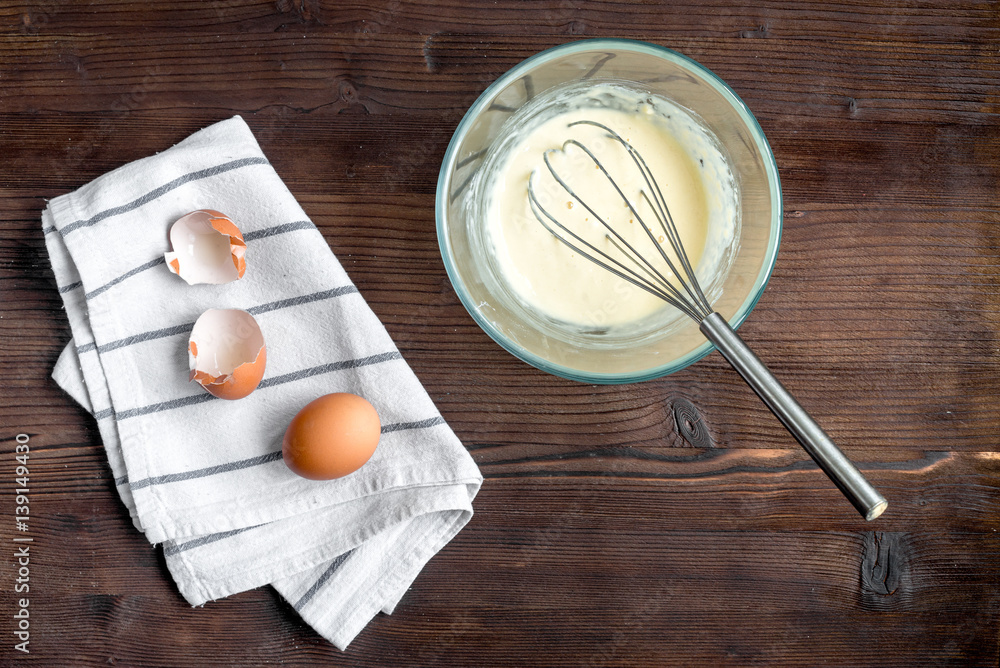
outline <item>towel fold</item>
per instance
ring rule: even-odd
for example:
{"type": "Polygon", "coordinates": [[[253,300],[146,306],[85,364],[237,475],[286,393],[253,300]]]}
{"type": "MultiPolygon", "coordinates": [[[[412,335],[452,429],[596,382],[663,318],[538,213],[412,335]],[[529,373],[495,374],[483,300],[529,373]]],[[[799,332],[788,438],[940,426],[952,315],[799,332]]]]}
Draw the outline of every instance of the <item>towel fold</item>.
{"type": "Polygon", "coordinates": [[[96,418],[118,490],[136,525],[152,544],[162,544],[168,567],[184,599],[195,605],[270,583],[316,631],[343,650],[378,611],[390,613],[428,560],[469,521],[482,476],[327,245],[262,153],[246,123],[237,116],[204,129],[164,152],[123,166],[70,193],[52,200],[41,216],[46,244],[74,337],[56,363],[52,378],[96,418]],[[363,395],[378,411],[383,429],[375,456],[357,472],[335,481],[308,481],[290,472],[281,459],[282,435],[292,417],[311,400],[334,391],[363,395]],[[267,372],[255,393],[237,401],[218,400],[188,380],[187,339],[198,315],[211,308],[246,309],[259,322],[267,347],[267,372]],[[247,244],[247,271],[243,279],[224,285],[188,285],[165,267],[169,225],[197,208],[221,210],[239,224],[247,244]]]}

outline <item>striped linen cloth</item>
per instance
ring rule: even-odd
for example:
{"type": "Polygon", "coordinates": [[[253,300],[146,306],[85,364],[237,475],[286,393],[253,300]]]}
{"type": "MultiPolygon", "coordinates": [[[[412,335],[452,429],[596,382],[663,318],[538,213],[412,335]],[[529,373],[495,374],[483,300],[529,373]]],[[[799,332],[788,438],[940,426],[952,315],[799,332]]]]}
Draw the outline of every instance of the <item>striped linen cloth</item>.
{"type": "Polygon", "coordinates": [[[117,487],[136,524],[152,544],[162,544],[168,567],[183,597],[193,606],[270,583],[318,633],[343,650],[379,610],[389,614],[429,559],[468,522],[482,478],[477,466],[445,421],[325,242],[268,162],[243,119],[235,117],[204,129],[166,151],[124,166],[50,202],[42,215],[44,237],[74,337],[56,362],[53,379],[95,416],[117,487]],[[312,399],[339,390],[367,397],[381,415],[382,435],[374,457],[359,471],[336,481],[309,481],[292,474],[281,460],[281,438],[291,418],[312,399]],[[187,338],[198,315],[210,308],[243,308],[257,319],[267,344],[267,371],[259,388],[237,402],[216,399],[188,380],[187,338]],[[247,242],[245,278],[230,284],[189,286],[165,267],[169,225],[182,215],[202,207],[223,211],[239,224],[247,242]]]}

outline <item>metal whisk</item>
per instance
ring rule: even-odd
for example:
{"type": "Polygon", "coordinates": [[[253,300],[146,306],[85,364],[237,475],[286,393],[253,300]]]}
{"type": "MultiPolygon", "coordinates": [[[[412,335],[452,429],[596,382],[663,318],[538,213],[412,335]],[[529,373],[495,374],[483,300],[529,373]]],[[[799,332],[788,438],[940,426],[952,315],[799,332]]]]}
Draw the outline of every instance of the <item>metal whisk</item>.
{"type": "Polygon", "coordinates": [[[868,481],[734,331],[723,317],[714,311],[700,286],[662,192],[646,162],[636,149],[612,129],[600,123],[583,120],[568,125],[589,125],[600,129],[627,151],[642,178],[641,198],[646,201],[675,256],[671,258],[657,240],[652,225],[648,225],[601,161],[586,145],[575,139],[566,140],[561,149],[550,149],[544,153],[544,162],[549,172],[561,188],[592,215],[607,230],[606,238],[616,250],[616,255],[601,250],[562,223],[544,207],[536,195],[535,174],[529,179],[528,194],[531,208],[538,221],[560,241],[582,256],[637,287],[669,303],[697,322],[701,331],[779,419],[866,520],[876,519],[887,508],[887,501],[868,481]],[[671,281],[655,262],[638,250],[563,179],[549,160],[552,153],[565,150],[570,144],[582,150],[597,167],[643,229],[675,281],[671,281]]]}

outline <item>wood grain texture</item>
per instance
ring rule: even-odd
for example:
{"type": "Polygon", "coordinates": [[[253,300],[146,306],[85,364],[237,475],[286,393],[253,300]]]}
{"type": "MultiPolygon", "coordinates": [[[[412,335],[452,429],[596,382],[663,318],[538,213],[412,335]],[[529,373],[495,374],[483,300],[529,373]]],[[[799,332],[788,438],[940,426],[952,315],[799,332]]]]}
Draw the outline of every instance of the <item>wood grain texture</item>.
{"type": "Polygon", "coordinates": [[[649,2],[316,0],[111,2],[39,0],[0,7],[0,506],[0,586],[0,666],[590,666],[736,665],[997,666],[1000,661],[1000,65],[1000,10],[991,2],[649,2]],[[264,587],[192,610],[176,592],[162,557],[135,529],[114,488],[95,422],[48,377],[70,333],[42,240],[39,217],[46,201],[132,160],[163,150],[205,125],[237,114],[245,117],[275,168],[312,218],[486,477],[473,520],[424,570],[393,615],[376,617],[344,654],[315,634],[273,591],[264,587]],[[785,225],[774,277],[740,333],[891,502],[886,515],[866,525],[719,355],[666,378],[635,385],[594,387],[549,376],[512,358],[476,327],[449,284],[437,246],[433,208],[438,168],[456,124],[489,83],[523,58],[566,41],[598,36],[641,38],[684,52],[723,76],[757,116],[775,153],[782,181],[785,225]],[[31,437],[31,655],[14,652],[14,436],[31,437]]]}

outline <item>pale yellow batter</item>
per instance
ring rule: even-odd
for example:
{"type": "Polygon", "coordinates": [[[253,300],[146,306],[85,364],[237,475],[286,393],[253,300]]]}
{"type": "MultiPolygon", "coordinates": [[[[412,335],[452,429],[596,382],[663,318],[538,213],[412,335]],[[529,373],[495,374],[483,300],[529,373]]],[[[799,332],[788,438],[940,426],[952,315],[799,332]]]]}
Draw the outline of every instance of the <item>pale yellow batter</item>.
{"type": "Polygon", "coordinates": [[[575,233],[611,255],[621,257],[607,239],[607,231],[597,219],[602,217],[647,257],[657,257],[657,251],[639,223],[639,218],[652,229],[657,240],[670,247],[640,191],[648,188],[625,149],[602,130],[589,125],[568,126],[576,120],[589,120],[607,125],[641,152],[663,193],[692,265],[697,267],[707,240],[710,213],[704,180],[704,158],[696,157],[681,143],[664,120],[641,104],[634,110],[626,111],[609,108],[571,108],[522,132],[498,166],[490,188],[486,228],[492,252],[504,278],[519,300],[550,318],[586,328],[609,328],[637,321],[665,307],[665,302],[599,267],[560,242],[537,219],[528,201],[528,183],[534,173],[534,191],[544,208],[575,233]],[[608,170],[640,216],[635,215],[586,153],[572,145],[564,146],[567,139],[575,139],[587,147],[608,170]],[[548,155],[556,172],[578,196],[577,200],[555,181],[542,159],[548,149],[560,149],[548,155]]]}

